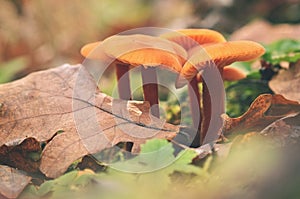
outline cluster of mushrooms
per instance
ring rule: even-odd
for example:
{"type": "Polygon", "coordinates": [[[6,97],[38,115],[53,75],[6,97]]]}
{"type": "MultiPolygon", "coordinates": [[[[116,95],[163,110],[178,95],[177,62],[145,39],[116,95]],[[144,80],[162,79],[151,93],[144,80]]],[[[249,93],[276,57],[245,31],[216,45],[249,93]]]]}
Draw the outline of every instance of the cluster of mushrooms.
{"type": "MultiPolygon", "coordinates": [[[[244,72],[229,65],[237,61],[248,61],[253,60],[264,54],[265,50],[260,44],[252,41],[227,41],[222,34],[213,30],[205,29],[183,29],[165,33],[155,37],[141,34],[123,35],[116,35],[106,38],[105,40],[85,45],[81,50],[81,54],[85,57],[91,59],[97,59],[102,61],[115,60],[109,64],[115,66],[118,83],[118,91],[120,99],[128,100],[132,99],[130,86],[129,73],[130,67],[137,67],[141,66],[141,72],[143,84],[143,88],[144,100],[149,102],[151,107],[151,113],[153,116],[160,117],[158,102],[159,104],[158,88],[156,72],[156,67],[162,67],[169,70],[179,75],[175,83],[176,89],[188,85],[190,107],[193,123],[193,127],[199,131],[192,144],[194,146],[200,146],[203,142],[209,127],[212,115],[212,109],[210,92],[206,80],[202,76],[203,71],[209,66],[213,65],[217,68],[221,79],[230,81],[239,80],[245,77],[244,72]],[[200,82],[202,84],[201,91],[199,89],[200,82]]],[[[220,104],[225,107],[224,99],[220,99],[220,104]]]]}

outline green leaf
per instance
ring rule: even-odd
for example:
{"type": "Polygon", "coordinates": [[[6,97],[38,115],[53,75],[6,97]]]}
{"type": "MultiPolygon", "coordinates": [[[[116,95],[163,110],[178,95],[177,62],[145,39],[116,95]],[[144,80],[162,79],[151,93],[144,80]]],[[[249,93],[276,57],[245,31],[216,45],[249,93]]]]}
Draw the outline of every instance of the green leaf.
{"type": "Polygon", "coordinates": [[[204,175],[203,169],[200,168],[191,164],[193,159],[197,156],[196,152],[192,150],[184,150],[179,153],[175,158],[174,153],[174,149],[171,143],[165,140],[154,139],[148,141],[143,145],[141,147],[141,153],[134,158],[129,160],[117,163],[118,168],[123,171],[134,171],[139,174],[137,176],[137,182],[140,186],[141,189],[149,189],[149,186],[157,192],[165,191],[171,183],[170,175],[177,171],[187,173],[192,173],[200,175],[204,175]],[[141,186],[143,185],[148,185],[145,187],[141,186]]]}
{"type": "Polygon", "coordinates": [[[146,142],[146,144],[142,145],[140,154],[134,158],[126,161],[121,161],[116,163],[112,165],[113,168],[122,170],[123,171],[130,171],[135,173],[139,173],[156,172],[160,172],[160,170],[163,170],[164,174],[168,175],[174,172],[175,170],[185,172],[201,173],[200,168],[197,167],[190,164],[197,155],[195,151],[190,150],[186,150],[182,151],[175,157],[173,153],[174,153],[174,149],[171,143],[165,140],[154,139],[146,142]]]}
{"type": "Polygon", "coordinates": [[[38,192],[37,188],[33,185],[28,185],[23,191],[19,197],[17,198],[20,199],[35,199],[39,198],[37,192],[38,194],[38,192]]]}
{"type": "Polygon", "coordinates": [[[64,175],[63,175],[60,177],[56,179],[55,178],[55,183],[59,185],[70,185],[75,179],[78,173],[78,171],[72,171],[68,173],[64,175]]]}
{"type": "Polygon", "coordinates": [[[287,39],[283,39],[266,46],[265,45],[266,51],[266,52],[262,57],[264,60],[274,65],[277,64],[278,64],[283,61],[291,62],[295,62],[300,59],[300,41],[298,40],[287,39]]]}
{"type": "Polygon", "coordinates": [[[80,175],[78,176],[77,177],[73,183],[74,185],[83,187],[88,185],[91,181],[94,177],[95,179],[95,174],[92,170],[86,169],[83,171],[79,171],[80,175]]]}
{"type": "Polygon", "coordinates": [[[159,139],[153,139],[155,140],[150,140],[146,142],[147,143],[141,146],[141,151],[139,155],[131,159],[124,161],[120,161],[112,164],[111,167],[120,170],[129,172],[138,173],[151,172],[151,171],[159,169],[166,166],[175,159],[173,154],[174,150],[172,146],[172,144],[165,140],[159,139]]]}
{"type": "Polygon", "coordinates": [[[52,191],[53,191],[54,183],[54,181],[52,180],[48,181],[47,181],[43,183],[40,187],[37,192],[37,195],[42,196],[46,195],[47,194],[52,191]]]}
{"type": "Polygon", "coordinates": [[[170,149],[170,150],[172,154],[174,150],[171,143],[170,144],[167,140],[161,139],[151,139],[153,140],[148,140],[145,144],[141,146],[141,153],[149,153],[156,152],[161,149],[166,148],[170,149]]]}
{"type": "Polygon", "coordinates": [[[177,155],[177,156],[175,160],[171,165],[166,168],[168,173],[171,174],[175,171],[178,171],[186,173],[193,173],[201,175],[204,174],[203,169],[200,168],[191,164],[193,159],[198,155],[196,152],[197,151],[187,149],[182,151],[177,155]]]}

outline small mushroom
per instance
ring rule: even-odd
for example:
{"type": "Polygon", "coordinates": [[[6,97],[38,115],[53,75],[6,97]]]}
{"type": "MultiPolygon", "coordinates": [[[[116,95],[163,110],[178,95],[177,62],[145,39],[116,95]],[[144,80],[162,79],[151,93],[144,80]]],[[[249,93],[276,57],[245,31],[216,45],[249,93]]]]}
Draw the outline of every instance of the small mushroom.
{"type": "Polygon", "coordinates": [[[234,62],[239,61],[251,61],[264,54],[265,50],[263,46],[255,42],[251,41],[231,41],[227,42],[221,43],[216,43],[208,45],[202,45],[204,46],[194,48],[189,51],[190,57],[183,67],[180,74],[179,79],[177,83],[177,87],[181,87],[185,85],[183,79],[191,80],[197,73],[207,67],[207,64],[213,62],[217,67],[221,69],[229,65],[234,62]]]}
{"type": "MultiPolygon", "coordinates": [[[[188,51],[199,46],[208,44],[215,43],[225,42],[226,40],[223,35],[216,31],[208,29],[182,29],[162,34],[160,37],[167,39],[176,43],[182,46],[188,51]]],[[[196,76],[189,81],[188,86],[188,90],[190,102],[190,106],[194,128],[198,129],[201,127],[202,119],[203,119],[200,102],[200,95],[198,86],[198,82],[196,76]]],[[[200,136],[198,132],[191,146],[198,147],[200,144],[200,136]]]]}
{"type": "MultiPolygon", "coordinates": [[[[134,67],[143,66],[141,70],[143,82],[144,100],[149,102],[151,106],[151,112],[154,116],[159,117],[158,96],[158,89],[156,71],[155,67],[160,66],[168,69],[175,72],[179,73],[187,57],[187,53],[182,47],[175,43],[158,37],[154,37],[146,35],[135,34],[133,35],[118,35],[112,36],[108,38],[101,42],[101,50],[108,56],[117,59],[120,64],[129,66],[130,65],[134,67]]],[[[92,46],[86,46],[86,49],[92,49],[94,44],[89,44],[92,46]]],[[[84,52],[89,51],[83,49],[84,52]]]]}
{"type": "MultiPolygon", "coordinates": [[[[249,41],[229,41],[231,42],[218,43],[207,45],[200,47],[196,47],[188,52],[191,55],[189,59],[185,64],[179,76],[176,87],[180,87],[184,85],[185,79],[190,81],[200,72],[205,71],[206,67],[216,66],[219,69],[221,77],[223,78],[223,68],[228,65],[234,62],[239,61],[249,61],[255,59],[265,53],[265,49],[261,45],[255,42],[249,41]]],[[[201,128],[201,137],[202,143],[207,131],[210,123],[211,117],[211,101],[209,91],[205,81],[205,79],[203,79],[202,93],[203,97],[203,116],[204,116],[201,128]]],[[[226,99],[221,99],[220,104],[226,99]]],[[[225,113],[225,107],[223,107],[224,111],[225,113]]]]}
{"type": "Polygon", "coordinates": [[[103,45],[105,53],[112,57],[116,57],[119,61],[123,63],[127,63],[133,66],[143,66],[141,70],[143,83],[144,97],[144,101],[149,101],[151,108],[151,112],[154,116],[159,117],[158,96],[158,89],[156,71],[155,67],[160,66],[168,69],[175,72],[179,73],[187,57],[187,52],[180,46],[175,43],[161,38],[144,35],[137,34],[135,35],[120,35],[111,37],[103,41],[103,45]]]}
{"type": "Polygon", "coordinates": [[[182,69],[182,65],[186,60],[187,56],[187,52],[179,45],[175,43],[161,38],[145,35],[137,34],[132,35],[117,35],[110,37],[106,39],[102,42],[103,50],[108,56],[112,57],[117,59],[123,63],[127,63],[133,66],[138,66],[142,65],[147,68],[148,67],[152,67],[161,66],[174,71],[178,72],[182,69]]]}

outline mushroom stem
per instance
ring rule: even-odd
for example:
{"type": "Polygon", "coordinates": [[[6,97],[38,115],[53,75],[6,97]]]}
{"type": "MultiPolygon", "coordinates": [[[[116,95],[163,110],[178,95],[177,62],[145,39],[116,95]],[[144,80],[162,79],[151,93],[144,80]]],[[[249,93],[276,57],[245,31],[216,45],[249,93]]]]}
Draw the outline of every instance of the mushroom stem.
{"type": "MultiPolygon", "coordinates": [[[[131,100],[131,90],[130,86],[129,69],[130,65],[124,63],[118,62],[115,64],[116,68],[117,84],[118,88],[119,98],[125,100],[131,100]]],[[[129,142],[126,142],[124,146],[124,149],[127,151],[131,151],[132,149],[133,144],[129,142]]]]}
{"type": "Polygon", "coordinates": [[[209,126],[211,118],[212,110],[211,112],[212,107],[211,106],[211,97],[206,83],[203,78],[202,83],[202,109],[200,113],[201,125],[201,129],[200,136],[201,144],[203,144],[203,142],[207,133],[209,126]]]}
{"type": "Polygon", "coordinates": [[[143,86],[144,100],[149,102],[151,107],[151,114],[159,118],[160,114],[159,113],[159,108],[158,103],[159,105],[158,98],[159,98],[158,93],[158,86],[157,81],[156,68],[152,67],[147,68],[141,67],[141,72],[142,76],[143,86]]]}
{"type": "Polygon", "coordinates": [[[116,63],[116,70],[117,80],[118,88],[119,98],[125,100],[130,100],[131,98],[130,80],[129,77],[129,65],[127,64],[120,63],[116,63]]]}
{"type": "MultiPolygon", "coordinates": [[[[212,115],[212,110],[211,95],[210,95],[208,87],[204,79],[202,79],[202,105],[200,115],[201,125],[201,129],[200,136],[201,144],[203,144],[205,137],[207,134],[209,127],[212,115]]],[[[220,100],[219,99],[220,107],[218,114],[219,113],[225,113],[225,96],[222,96],[220,100]]],[[[222,67],[218,67],[219,71],[222,78],[223,80],[223,69],[222,67]]]]}
{"type": "MultiPolygon", "coordinates": [[[[197,77],[196,76],[189,82],[188,87],[188,91],[190,102],[190,108],[192,116],[193,126],[196,130],[200,129],[201,125],[201,117],[200,98],[199,90],[198,85],[197,77]]],[[[199,130],[198,132],[194,138],[194,139],[191,145],[193,147],[199,147],[201,143],[200,140],[200,135],[199,130]]]]}

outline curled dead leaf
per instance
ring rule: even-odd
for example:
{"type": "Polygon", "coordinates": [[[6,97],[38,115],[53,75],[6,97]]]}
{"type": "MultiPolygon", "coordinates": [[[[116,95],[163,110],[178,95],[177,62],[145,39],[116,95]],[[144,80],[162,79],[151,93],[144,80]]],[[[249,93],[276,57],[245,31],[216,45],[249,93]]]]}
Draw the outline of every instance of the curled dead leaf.
{"type": "Polygon", "coordinates": [[[246,113],[241,116],[236,118],[231,118],[225,115],[225,119],[224,134],[226,135],[238,133],[245,133],[253,131],[259,132],[274,122],[282,118],[286,117],[290,115],[292,116],[300,112],[300,105],[298,102],[285,99],[282,95],[261,94],[263,95],[258,96],[250,106],[246,113]]]}

